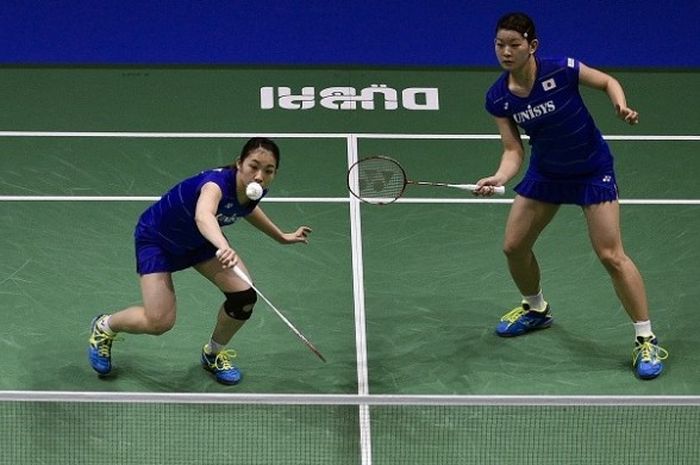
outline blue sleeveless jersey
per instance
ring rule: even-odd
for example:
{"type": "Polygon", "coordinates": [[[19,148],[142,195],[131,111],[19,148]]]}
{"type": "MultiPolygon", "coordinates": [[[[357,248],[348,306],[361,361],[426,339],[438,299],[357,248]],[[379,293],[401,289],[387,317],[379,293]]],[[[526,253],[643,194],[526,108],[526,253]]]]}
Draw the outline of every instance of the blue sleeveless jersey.
{"type": "MultiPolygon", "coordinates": [[[[209,243],[199,231],[194,218],[197,203],[202,186],[208,182],[213,182],[218,185],[222,193],[222,198],[218,206],[216,215],[219,225],[224,226],[232,224],[240,217],[248,216],[258,204],[260,200],[241,205],[238,201],[236,194],[236,169],[226,167],[204,171],[181,182],[173,187],[143,213],[139,219],[135,233],[138,239],[154,242],[170,253],[176,255],[185,254],[209,243]]],[[[267,193],[265,189],[263,196],[267,193]]]]}
{"type": "Polygon", "coordinates": [[[579,62],[571,58],[543,59],[537,58],[537,76],[529,97],[520,97],[513,94],[508,90],[508,72],[503,73],[487,92],[485,106],[488,112],[497,117],[512,118],[530,138],[531,153],[529,173],[535,175],[540,174],[549,177],[584,177],[611,170],[613,165],[612,156],[608,147],[587,109],[579,92],[579,62]]]}

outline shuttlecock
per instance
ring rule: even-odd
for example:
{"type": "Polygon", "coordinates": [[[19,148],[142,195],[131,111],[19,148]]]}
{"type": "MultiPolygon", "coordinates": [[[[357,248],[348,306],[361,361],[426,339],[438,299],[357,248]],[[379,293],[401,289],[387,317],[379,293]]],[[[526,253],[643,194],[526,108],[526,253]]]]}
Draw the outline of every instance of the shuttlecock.
{"type": "Polygon", "coordinates": [[[263,193],[263,188],[258,182],[252,182],[247,185],[246,190],[246,194],[248,198],[254,201],[258,200],[262,197],[263,193]]]}

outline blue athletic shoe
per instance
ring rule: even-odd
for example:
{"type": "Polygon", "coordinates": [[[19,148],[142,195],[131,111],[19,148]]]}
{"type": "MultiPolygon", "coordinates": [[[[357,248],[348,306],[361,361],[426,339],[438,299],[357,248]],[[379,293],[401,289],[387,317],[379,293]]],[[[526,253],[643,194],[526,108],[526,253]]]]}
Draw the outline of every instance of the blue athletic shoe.
{"type": "Polygon", "coordinates": [[[226,350],[222,351],[217,354],[211,354],[207,353],[206,346],[202,349],[201,362],[203,367],[215,375],[215,379],[220,383],[228,385],[234,385],[241,381],[242,375],[240,371],[236,367],[231,364],[231,359],[236,357],[236,352],[232,350],[226,350]]]}
{"type": "Polygon", "coordinates": [[[90,364],[95,371],[101,375],[106,375],[112,370],[111,357],[111,347],[116,335],[110,335],[100,330],[97,323],[107,315],[101,314],[92,319],[91,326],[91,334],[89,339],[88,356],[90,364]]]}
{"type": "Polygon", "coordinates": [[[664,366],[662,361],[668,357],[668,352],[658,345],[655,335],[648,337],[637,337],[632,356],[633,366],[637,375],[641,379],[654,379],[662,373],[664,366]]]}
{"type": "Polygon", "coordinates": [[[534,330],[547,328],[552,325],[553,319],[550,313],[550,308],[548,303],[544,312],[538,312],[530,309],[530,306],[524,302],[522,304],[509,312],[502,317],[496,328],[496,332],[499,336],[506,337],[518,336],[534,330]]]}

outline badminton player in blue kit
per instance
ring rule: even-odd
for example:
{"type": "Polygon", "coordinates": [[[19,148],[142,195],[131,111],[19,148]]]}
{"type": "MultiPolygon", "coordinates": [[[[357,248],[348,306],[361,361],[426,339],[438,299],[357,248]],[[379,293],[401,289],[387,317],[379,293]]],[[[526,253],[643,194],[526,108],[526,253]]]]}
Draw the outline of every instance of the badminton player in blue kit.
{"type": "Polygon", "coordinates": [[[280,156],[279,147],[267,138],[252,138],[243,147],[239,157],[232,166],[204,171],[177,184],[142,214],[135,229],[136,268],[139,275],[143,301],[142,305],[133,306],[109,315],[99,315],[92,320],[88,351],[89,363],[99,375],[107,375],[112,370],[111,355],[112,343],[119,332],[160,335],[173,328],[176,317],[176,299],[171,273],[192,267],[222,291],[225,299],[219,310],[215,327],[209,341],[202,349],[201,362],[204,368],[213,373],[217,381],[224,384],[237,384],[241,378],[241,373],[230,361],[236,354],[224,347],[250,317],[257,298],[256,292],[230,269],[236,264],[248,275],[247,269],[220,229],[243,217],[259,230],[282,244],[306,243],[311,229],[304,225],[291,232],[282,232],[263,212],[258,203],[277,173],[280,156]],[[251,183],[258,183],[263,189],[249,196],[251,183]]]}
{"type": "Polygon", "coordinates": [[[522,296],[521,304],[503,316],[496,329],[499,336],[517,336],[550,326],[553,320],[550,308],[542,293],[539,266],[533,251],[534,243],[562,204],[576,204],[583,209],[592,246],[611,278],[618,297],[634,325],[633,368],[640,379],[651,379],[661,375],[668,352],[660,347],[652,330],[643,280],[636,266],[623,249],[620,227],[618,194],[611,152],[586,107],[579,92],[579,84],[606,92],[618,117],[629,124],[638,124],[638,113],[627,106],[624,91],[617,80],[572,58],[540,58],[536,56],[538,41],[533,21],[523,13],[509,13],[500,18],[496,28],[495,51],[500,64],[505,71],[487,92],[485,108],[494,117],[501,136],[503,155],[496,173],[477,182],[476,195],[488,196],[493,194],[493,187],[504,185],[518,173],[524,160],[524,151],[518,126],[530,137],[531,153],[529,166],[522,180],[514,189],[517,193],[506,224],[504,250],[511,275],[522,296]]]}

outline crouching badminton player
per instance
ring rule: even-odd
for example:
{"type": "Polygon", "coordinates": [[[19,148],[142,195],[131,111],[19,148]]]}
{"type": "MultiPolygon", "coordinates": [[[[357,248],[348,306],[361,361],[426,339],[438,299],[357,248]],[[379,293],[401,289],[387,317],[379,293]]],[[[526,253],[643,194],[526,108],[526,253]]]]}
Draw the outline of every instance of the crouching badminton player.
{"type": "Polygon", "coordinates": [[[176,318],[176,299],[172,276],[174,272],[192,267],[216,286],[224,295],[211,338],[202,348],[201,363],[222,384],[237,384],[241,378],[241,372],[230,362],[236,352],[225,348],[230,340],[250,317],[257,298],[256,292],[232,271],[235,264],[247,273],[247,269],[223,234],[221,227],[232,224],[242,216],[258,229],[282,244],[307,243],[311,228],[302,225],[292,232],[283,232],[264,213],[258,204],[276,175],[280,159],[279,147],[267,138],[252,138],[243,147],[239,157],[231,166],[204,171],[177,184],[141,215],[135,229],[136,268],[139,275],[143,303],[114,313],[98,315],[92,320],[88,351],[89,363],[99,375],[108,375],[112,369],[111,354],[112,344],[118,332],[159,335],[172,329],[176,318]]]}

